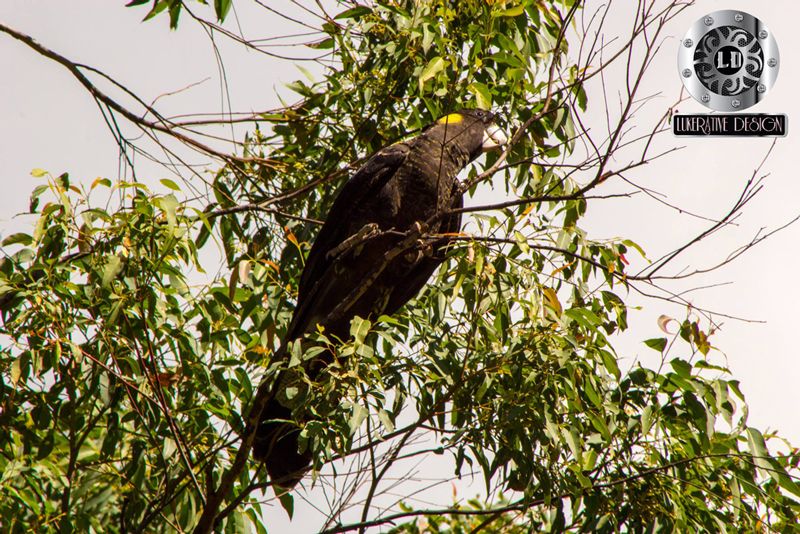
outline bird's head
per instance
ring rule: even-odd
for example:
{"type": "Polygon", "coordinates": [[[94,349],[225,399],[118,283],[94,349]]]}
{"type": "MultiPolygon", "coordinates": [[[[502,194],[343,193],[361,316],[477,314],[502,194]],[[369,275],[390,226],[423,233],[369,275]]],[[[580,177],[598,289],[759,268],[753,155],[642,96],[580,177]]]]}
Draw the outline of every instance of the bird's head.
{"type": "Polygon", "coordinates": [[[476,109],[465,109],[444,116],[437,120],[435,124],[431,126],[431,133],[441,137],[446,144],[455,143],[468,154],[470,161],[478,157],[481,153],[502,147],[507,141],[506,135],[495,123],[495,116],[492,112],[476,109]]]}

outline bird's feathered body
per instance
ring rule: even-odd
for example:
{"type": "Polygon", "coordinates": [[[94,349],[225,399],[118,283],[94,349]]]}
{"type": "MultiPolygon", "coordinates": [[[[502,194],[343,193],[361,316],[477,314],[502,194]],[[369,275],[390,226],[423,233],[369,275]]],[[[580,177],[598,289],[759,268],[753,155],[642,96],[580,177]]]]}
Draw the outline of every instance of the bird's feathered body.
{"type": "MultiPolygon", "coordinates": [[[[461,213],[444,213],[453,208],[460,208],[463,201],[457,178],[458,172],[483,151],[502,143],[504,139],[492,125],[493,114],[480,111],[465,111],[446,116],[411,140],[386,147],[370,157],[341,189],[308,255],[299,286],[297,305],[284,340],[284,345],[321,326],[330,339],[348,339],[351,319],[356,316],[367,318],[395,312],[418,293],[444,258],[442,244],[408,237],[412,231],[424,231],[426,235],[455,233],[460,230],[461,213]]],[[[290,487],[300,479],[310,464],[310,453],[298,453],[298,427],[282,421],[291,419],[291,411],[273,397],[261,415],[253,454],[264,461],[272,479],[290,487]]],[[[309,364],[308,372],[313,377],[332,359],[331,353],[324,353],[309,364]]]]}

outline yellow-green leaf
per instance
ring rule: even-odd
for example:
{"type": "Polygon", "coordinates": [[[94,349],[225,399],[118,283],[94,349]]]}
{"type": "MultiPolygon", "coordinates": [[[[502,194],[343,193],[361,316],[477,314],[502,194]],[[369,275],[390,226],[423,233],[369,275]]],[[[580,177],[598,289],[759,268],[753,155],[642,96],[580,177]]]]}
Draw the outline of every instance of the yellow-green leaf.
{"type": "Polygon", "coordinates": [[[524,5],[519,5],[514,7],[504,10],[499,13],[500,16],[509,17],[516,17],[524,12],[524,5]]]}
{"type": "Polygon", "coordinates": [[[11,366],[10,372],[12,385],[16,386],[20,379],[21,375],[21,364],[20,357],[14,360],[11,366]]]}
{"type": "Polygon", "coordinates": [[[434,77],[446,67],[446,61],[440,56],[436,56],[430,60],[426,66],[422,71],[418,79],[420,92],[422,92],[425,82],[434,77]]]}
{"type": "Polygon", "coordinates": [[[350,333],[352,337],[354,337],[357,343],[363,343],[368,333],[372,323],[368,320],[363,319],[360,317],[356,316],[352,319],[351,324],[350,333]]]}
{"type": "Polygon", "coordinates": [[[388,432],[393,432],[395,428],[387,411],[381,408],[378,412],[378,417],[381,422],[388,432]]]}
{"type": "Polygon", "coordinates": [[[368,410],[362,406],[358,404],[352,404],[352,414],[349,421],[349,427],[351,435],[355,434],[358,429],[368,414],[368,410]]]}
{"type": "Polygon", "coordinates": [[[180,187],[172,180],[165,178],[160,180],[161,183],[168,188],[176,191],[180,190],[180,187]]]}
{"type": "Polygon", "coordinates": [[[469,83],[468,90],[476,97],[476,103],[478,108],[487,110],[491,108],[492,104],[492,99],[491,94],[488,88],[485,84],[478,82],[469,83]]]}
{"type": "Polygon", "coordinates": [[[647,405],[644,409],[641,415],[641,421],[642,431],[643,435],[647,436],[651,428],[652,420],[652,415],[653,409],[651,405],[647,405]]]}

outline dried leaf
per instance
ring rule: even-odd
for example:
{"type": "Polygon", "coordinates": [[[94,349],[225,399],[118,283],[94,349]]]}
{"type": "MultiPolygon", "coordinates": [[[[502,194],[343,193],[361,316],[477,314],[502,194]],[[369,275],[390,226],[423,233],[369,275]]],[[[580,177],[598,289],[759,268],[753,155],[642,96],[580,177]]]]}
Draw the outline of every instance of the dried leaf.
{"type": "Polygon", "coordinates": [[[678,324],[680,323],[673,318],[663,314],[658,317],[657,322],[659,327],[663,332],[674,336],[675,332],[670,332],[668,328],[669,323],[674,321],[678,324]]]}

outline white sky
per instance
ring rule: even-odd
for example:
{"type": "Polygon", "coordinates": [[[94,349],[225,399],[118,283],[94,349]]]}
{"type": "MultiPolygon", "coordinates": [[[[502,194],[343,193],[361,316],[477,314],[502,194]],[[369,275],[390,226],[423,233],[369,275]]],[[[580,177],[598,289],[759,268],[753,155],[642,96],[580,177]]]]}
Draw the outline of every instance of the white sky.
{"type": "MultiPolygon", "coordinates": [[[[168,31],[165,17],[141,25],[142,10],[125,9],[120,2],[88,1],[4,0],[0,5],[0,22],[24,33],[73,60],[100,68],[147,100],[203,80],[207,81],[179,95],[160,99],[157,106],[166,114],[215,111],[224,109],[217,68],[208,38],[187,19],[177,33],[168,31]]],[[[711,341],[723,351],[750,404],[752,425],[777,430],[796,444],[800,444],[800,424],[795,403],[800,372],[796,331],[800,226],[791,226],[717,272],[670,288],[677,290],[723,282],[727,285],[690,294],[696,306],[764,322],[748,323],[728,319],[711,341]]],[[[74,179],[89,184],[96,176],[119,177],[118,151],[91,97],[65,69],[0,33],[0,182],[6,193],[0,196],[0,237],[26,227],[27,219],[13,219],[14,214],[27,209],[28,194],[39,182],[28,174],[35,166],[57,173],[68,171],[74,179]]],[[[789,114],[789,136],[779,141],[763,170],[770,173],[764,191],[746,208],[739,226],[724,232],[677,260],[673,267],[693,269],[713,265],[737,247],[749,241],[760,228],[774,229],[800,213],[796,166],[797,89],[800,76],[800,33],[796,28],[800,7],[796,1],[701,0],[670,24],[661,56],[651,69],[641,95],[662,93],[637,115],[636,122],[648,127],[677,97],[681,88],[676,65],[676,45],[694,20],[717,9],[743,9],[763,19],[777,39],[782,61],[778,81],[765,100],[748,111],[789,114]]],[[[634,181],[665,194],[670,204],[713,218],[726,213],[772,142],[764,139],[675,139],[668,133],[659,146],[686,146],[683,150],[629,174],[634,181]]],[[[583,225],[593,238],[626,237],[642,245],[653,259],[694,237],[706,224],[640,197],[630,200],[591,202],[583,225]]],[[[265,110],[279,105],[275,88],[302,75],[290,62],[278,62],[221,41],[233,111],[265,110]]],[[[627,302],[644,308],[630,313],[631,328],[615,345],[628,363],[637,357],[652,364],[656,354],[642,344],[643,339],[661,336],[655,319],[663,313],[682,319],[684,311],[661,302],[630,296],[627,302]]],[[[285,22],[240,7],[239,20],[247,37],[263,37],[289,31],[285,22]]],[[[138,172],[150,178],[171,177],[167,170],[138,159],[138,172]]],[[[596,128],[605,128],[601,102],[590,96],[591,119],[596,128]]],[[[706,112],[699,104],[688,100],[679,107],[680,112],[706,112]]],[[[610,19],[609,33],[627,26],[623,16],[610,19]]],[[[272,519],[282,524],[283,511],[277,510],[272,519]]],[[[298,524],[314,525],[311,513],[298,524]]],[[[611,183],[605,191],[625,189],[611,183]]],[[[620,156],[619,167],[628,162],[620,156]]]]}
{"type": "MultiPolygon", "coordinates": [[[[800,373],[795,331],[797,289],[795,270],[800,256],[795,245],[800,237],[800,227],[794,225],[772,237],[727,266],[701,278],[669,287],[677,289],[724,283],[728,285],[690,294],[689,299],[698,306],[739,317],[765,322],[756,324],[727,319],[711,342],[725,353],[734,376],[740,379],[751,408],[751,424],[776,429],[796,443],[800,443],[800,421],[795,410],[796,386],[800,373]]],[[[795,124],[799,103],[794,97],[800,77],[800,58],[792,53],[800,49],[800,36],[791,23],[800,13],[800,3],[787,0],[766,2],[700,0],[670,24],[668,33],[675,38],[665,41],[664,49],[646,81],[642,96],[662,91],[664,96],[654,103],[640,117],[645,126],[677,98],[681,87],[676,67],[677,43],[695,20],[718,9],[742,9],[759,17],[775,35],[781,52],[781,68],[777,82],[766,99],[747,111],[755,113],[786,113],[789,117],[789,135],[778,141],[762,171],[770,174],[760,195],[746,207],[737,227],[721,233],[675,261],[673,272],[713,266],[738,247],[748,242],[761,228],[774,229],[800,214],[795,166],[797,146],[795,124]]],[[[713,218],[721,217],[728,211],[773,142],[767,139],[674,138],[670,135],[660,139],[661,147],[686,146],[681,150],[629,175],[639,184],[666,194],[667,201],[688,211],[713,218]]],[[[589,217],[584,223],[594,237],[619,236],[630,238],[644,247],[650,258],[657,258],[693,237],[708,225],[648,200],[633,202],[625,200],[589,204],[589,217]]],[[[631,300],[645,307],[641,312],[631,312],[632,322],[622,347],[639,347],[635,352],[647,358],[652,351],[642,346],[640,340],[661,335],[655,321],[663,313],[682,319],[682,311],[651,301],[631,300]]],[[[677,108],[682,113],[707,113],[700,104],[689,99],[677,108]]]]}

